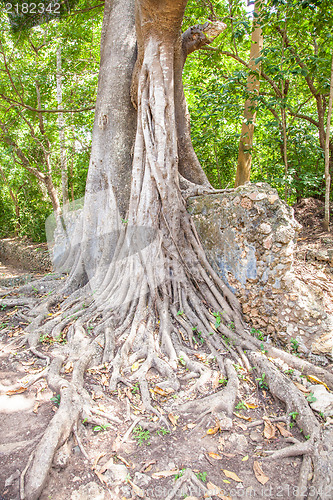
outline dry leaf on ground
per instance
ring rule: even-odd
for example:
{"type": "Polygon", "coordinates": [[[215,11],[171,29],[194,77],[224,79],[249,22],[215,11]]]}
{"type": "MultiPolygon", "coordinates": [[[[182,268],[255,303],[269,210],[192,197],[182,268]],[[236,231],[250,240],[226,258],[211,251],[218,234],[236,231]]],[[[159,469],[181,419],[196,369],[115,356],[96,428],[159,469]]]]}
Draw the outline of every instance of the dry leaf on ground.
{"type": "Polygon", "coordinates": [[[269,439],[273,439],[275,438],[276,430],[275,426],[272,423],[268,418],[268,417],[263,416],[264,424],[264,429],[263,434],[264,432],[264,437],[269,440],[269,439]]]}
{"type": "Polygon", "coordinates": [[[265,475],[259,463],[260,462],[254,461],[253,468],[257,481],[264,485],[269,479],[269,477],[265,475]]]}
{"type": "Polygon", "coordinates": [[[210,457],[216,460],[222,460],[222,457],[218,454],[213,452],[209,452],[208,455],[210,457]]]}
{"type": "Polygon", "coordinates": [[[10,390],[6,392],[6,395],[10,396],[23,393],[24,392],[28,389],[27,388],[21,387],[19,388],[14,390],[10,390]]]}
{"type": "Polygon", "coordinates": [[[225,469],[221,469],[228,478],[232,479],[237,482],[242,482],[242,481],[237,475],[237,474],[231,471],[229,471],[225,469]]]}
{"type": "Polygon", "coordinates": [[[281,423],[277,423],[276,426],[278,429],[280,433],[283,437],[292,437],[292,433],[287,430],[284,426],[286,424],[281,423]]]}
{"type": "Polygon", "coordinates": [[[216,427],[212,428],[209,428],[207,431],[207,435],[215,435],[220,429],[220,425],[218,424],[217,423],[216,427]]]}
{"type": "Polygon", "coordinates": [[[173,470],[161,471],[153,473],[151,477],[154,479],[158,479],[170,477],[175,475],[179,473],[180,471],[177,469],[173,470]]]}

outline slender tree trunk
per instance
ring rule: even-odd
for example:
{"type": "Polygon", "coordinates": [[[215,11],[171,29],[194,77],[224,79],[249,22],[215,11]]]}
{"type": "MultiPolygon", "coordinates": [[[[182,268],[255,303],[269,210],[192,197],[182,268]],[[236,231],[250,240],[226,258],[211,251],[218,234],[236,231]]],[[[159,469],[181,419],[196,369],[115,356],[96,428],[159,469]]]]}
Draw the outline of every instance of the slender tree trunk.
{"type": "Polygon", "coordinates": [[[14,205],[16,219],[15,224],[15,236],[17,236],[20,228],[20,207],[19,207],[17,194],[15,194],[11,188],[4,171],[0,164],[0,173],[2,178],[4,182],[7,186],[9,191],[10,196],[14,205]]]}
{"type": "Polygon", "coordinates": [[[330,132],[332,111],[333,93],[333,53],[332,56],[331,74],[330,85],[330,91],[328,107],[327,122],[326,126],[325,149],[325,212],[323,224],[323,228],[327,231],[329,231],[330,217],[330,188],[331,184],[330,165],[330,132]]]}
{"type": "Polygon", "coordinates": [[[256,73],[251,73],[251,71],[260,71],[260,63],[254,62],[260,55],[263,45],[263,39],[261,27],[258,21],[259,9],[259,2],[256,0],[254,10],[253,27],[251,43],[249,67],[250,71],[247,81],[247,90],[250,96],[245,103],[240,142],[239,143],[238,163],[236,172],[235,187],[239,186],[250,180],[252,156],[253,138],[256,115],[256,104],[255,100],[259,92],[260,82],[259,78],[256,73]]]}
{"type": "MultiPolygon", "coordinates": [[[[65,139],[65,128],[64,116],[62,112],[58,112],[58,117],[59,140],[60,150],[61,177],[62,193],[62,198],[63,210],[66,210],[69,201],[68,190],[68,176],[66,156],[65,139]]],[[[62,105],[62,71],[61,48],[60,43],[57,52],[57,73],[56,77],[57,87],[57,99],[58,109],[60,109],[62,105]]]]}

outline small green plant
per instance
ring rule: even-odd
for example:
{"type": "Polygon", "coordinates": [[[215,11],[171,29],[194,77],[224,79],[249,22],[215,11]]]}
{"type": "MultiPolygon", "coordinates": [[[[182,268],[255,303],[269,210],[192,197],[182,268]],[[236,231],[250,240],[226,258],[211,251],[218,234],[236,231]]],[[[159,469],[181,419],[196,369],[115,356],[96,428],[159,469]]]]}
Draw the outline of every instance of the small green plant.
{"type": "Polygon", "coordinates": [[[177,474],[176,473],[174,478],[175,480],[175,481],[179,479],[181,477],[182,477],[186,469],[187,468],[184,468],[180,470],[179,471],[177,474]]]}
{"type": "Polygon", "coordinates": [[[247,409],[247,408],[243,401],[240,401],[236,406],[235,408],[239,410],[243,409],[247,409]]]}
{"type": "Polygon", "coordinates": [[[290,341],[292,346],[292,351],[293,353],[297,353],[298,352],[299,342],[295,339],[293,338],[292,337],[290,341]]]}
{"type": "Polygon", "coordinates": [[[290,422],[289,426],[292,430],[293,426],[294,428],[295,422],[290,422]]]}
{"type": "Polygon", "coordinates": [[[266,376],[264,372],[261,377],[255,379],[258,383],[259,387],[262,389],[268,389],[268,386],[266,382],[266,376]]]}
{"type": "Polygon", "coordinates": [[[320,417],[323,417],[321,418],[325,419],[325,416],[323,412],[321,410],[319,413],[320,417]]]}
{"type": "Polygon", "coordinates": [[[313,403],[313,402],[317,401],[317,399],[312,392],[306,397],[308,398],[306,398],[309,403],[313,403]]]}
{"type": "Polygon", "coordinates": [[[263,343],[260,344],[260,349],[263,354],[266,354],[267,352],[267,350],[265,348],[263,343]]]}
{"type": "Polygon", "coordinates": [[[221,314],[220,312],[214,312],[213,315],[215,318],[215,328],[218,328],[220,326],[221,322],[222,319],[221,314]]]}
{"type": "Polygon", "coordinates": [[[294,369],[286,369],[284,373],[288,375],[288,374],[292,375],[294,373],[294,369]]]}
{"type": "Polygon", "coordinates": [[[8,322],[1,323],[0,326],[0,330],[5,328],[5,326],[6,328],[9,322],[7,321],[8,322]]]}
{"type": "Polygon", "coordinates": [[[177,312],[177,316],[182,316],[184,313],[184,311],[182,310],[178,310],[177,312]]]}
{"type": "Polygon", "coordinates": [[[227,345],[230,344],[230,340],[226,335],[222,334],[222,337],[225,342],[227,345]]]}
{"type": "Polygon", "coordinates": [[[183,365],[181,366],[186,366],[186,363],[183,357],[181,356],[179,356],[178,360],[179,364],[183,365]]]}
{"type": "Polygon", "coordinates": [[[171,433],[170,432],[169,430],[164,428],[163,426],[162,428],[156,431],[158,435],[163,435],[163,436],[171,433]]]}
{"type": "Polygon", "coordinates": [[[235,330],[235,325],[233,321],[232,321],[228,324],[228,328],[232,330],[235,330]]]}
{"type": "Polygon", "coordinates": [[[7,309],[5,308],[8,307],[4,304],[3,304],[0,306],[1,310],[7,309]]]}
{"type": "Polygon", "coordinates": [[[123,224],[127,224],[128,223],[128,219],[121,219],[121,221],[123,224]]]}
{"type": "Polygon", "coordinates": [[[134,384],[131,389],[132,394],[136,394],[139,390],[139,384],[138,382],[134,384]]]}
{"type": "Polygon", "coordinates": [[[310,434],[309,434],[305,436],[305,439],[308,440],[310,439],[310,434]]]}
{"type": "Polygon", "coordinates": [[[204,337],[203,339],[201,331],[196,331],[197,327],[191,329],[195,331],[196,338],[194,335],[192,338],[195,343],[198,343],[198,340],[202,345],[204,342],[204,337]]]}
{"type": "Polygon", "coordinates": [[[51,398],[50,397],[50,401],[51,401],[57,405],[58,407],[60,404],[60,398],[61,400],[60,394],[58,394],[56,395],[51,398]]]}
{"type": "Polygon", "coordinates": [[[223,386],[227,384],[227,379],[225,377],[221,377],[223,378],[219,379],[219,384],[221,384],[223,386]]]}
{"type": "Polygon", "coordinates": [[[107,423],[108,424],[104,424],[98,425],[93,427],[93,429],[95,432],[99,432],[107,430],[107,428],[111,426],[111,425],[107,423]]]}
{"type": "Polygon", "coordinates": [[[296,418],[299,413],[296,411],[289,413],[289,416],[291,416],[293,420],[296,420],[296,418]]]}
{"type": "Polygon", "coordinates": [[[207,480],[207,472],[198,472],[200,473],[196,473],[197,478],[203,482],[206,482],[207,480]]]}
{"type": "Polygon", "coordinates": [[[251,328],[250,333],[258,338],[259,340],[264,341],[264,335],[261,331],[261,330],[253,328],[251,328]]]}
{"type": "Polygon", "coordinates": [[[138,443],[139,447],[140,446],[144,443],[142,442],[146,442],[147,445],[150,445],[149,438],[150,440],[150,434],[149,430],[145,430],[140,426],[136,426],[133,430],[132,432],[134,436],[134,439],[136,439],[138,443]]]}

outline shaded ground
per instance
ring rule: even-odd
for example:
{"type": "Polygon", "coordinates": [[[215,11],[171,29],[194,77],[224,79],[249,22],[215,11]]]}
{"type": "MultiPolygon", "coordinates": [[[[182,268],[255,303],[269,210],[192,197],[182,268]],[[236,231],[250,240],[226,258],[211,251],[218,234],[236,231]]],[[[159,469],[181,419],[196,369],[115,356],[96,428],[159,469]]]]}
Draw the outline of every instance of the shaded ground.
{"type": "MultiPolygon", "coordinates": [[[[151,417],[143,410],[138,387],[122,387],[114,394],[107,393],[108,373],[103,367],[97,367],[86,374],[86,385],[101,410],[94,422],[87,422],[83,416],[78,431],[81,443],[74,438],[58,453],[41,500],[88,500],[149,498],[153,500],[165,500],[187,468],[192,470],[201,483],[212,489],[211,498],[266,498],[296,498],[301,458],[286,458],[277,462],[267,461],[265,451],[287,446],[290,433],[299,440],[303,439],[293,422],[293,415],[286,416],[282,405],[275,401],[265,389],[264,381],[257,380],[255,374],[236,366],[240,382],[237,406],[230,429],[219,428],[211,415],[195,421],[190,412],[178,418],[177,406],[183,401],[186,387],[193,382],[184,383],[177,395],[156,390],[159,375],[152,370],[148,372],[151,393],[157,406],[164,415],[169,426],[157,422],[157,417],[151,417]]],[[[44,362],[35,358],[27,349],[19,347],[23,334],[24,320],[14,319],[15,310],[0,310],[0,496],[7,500],[19,499],[19,475],[27,464],[35,445],[58,407],[57,395],[47,389],[45,381],[41,380],[24,392],[20,391],[20,381],[41,371],[44,362]]],[[[309,281],[320,291],[327,309],[333,311],[333,260],[329,256],[329,250],[333,248],[333,236],[321,230],[321,205],[315,200],[306,200],[294,209],[296,217],[304,226],[299,238],[295,270],[301,279],[309,281]]],[[[0,286],[14,286],[33,277],[23,269],[0,263],[0,286]]],[[[204,496],[197,485],[190,491],[185,485],[174,497],[181,499],[191,494],[200,499],[204,496]]],[[[224,384],[223,378],[217,373],[204,395],[211,393],[224,384]]],[[[214,360],[205,353],[204,345],[197,349],[197,357],[216,369],[214,360]]],[[[294,370],[289,370],[290,376],[307,391],[308,381],[294,370]]],[[[46,338],[42,347],[45,353],[51,348],[46,338]]],[[[179,376],[186,376],[185,368],[179,363],[179,376]]],[[[70,373],[71,365],[64,368],[70,373]]],[[[139,367],[133,365],[132,372],[139,367]]]]}

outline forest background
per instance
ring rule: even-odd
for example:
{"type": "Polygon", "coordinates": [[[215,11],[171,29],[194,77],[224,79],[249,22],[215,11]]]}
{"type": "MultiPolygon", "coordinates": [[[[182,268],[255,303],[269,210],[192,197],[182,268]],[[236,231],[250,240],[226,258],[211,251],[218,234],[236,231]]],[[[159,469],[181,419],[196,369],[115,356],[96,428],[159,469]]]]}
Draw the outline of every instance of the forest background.
{"type": "MultiPolygon", "coordinates": [[[[240,143],[251,164],[251,182],[266,181],[277,189],[281,197],[291,205],[307,197],[325,198],[325,142],[328,137],[327,124],[332,68],[333,40],[333,7],[330,0],[265,0],[248,5],[244,0],[189,0],[185,15],[183,30],[193,25],[219,20],[226,24],[226,29],[207,50],[196,51],[187,59],[183,79],[191,119],[192,139],[198,157],[212,185],[217,188],[233,187],[240,158],[240,143]],[[253,144],[249,139],[253,128],[253,144]]],[[[96,0],[93,5],[86,0],[75,1],[67,14],[30,28],[13,30],[8,20],[6,2],[0,3],[0,187],[0,237],[26,236],[35,241],[45,241],[45,220],[52,211],[61,211],[68,203],[83,197],[89,161],[99,65],[100,38],[104,4],[96,0]]],[[[329,171],[333,171],[333,138],[331,133],[328,145],[329,171]]]]}

